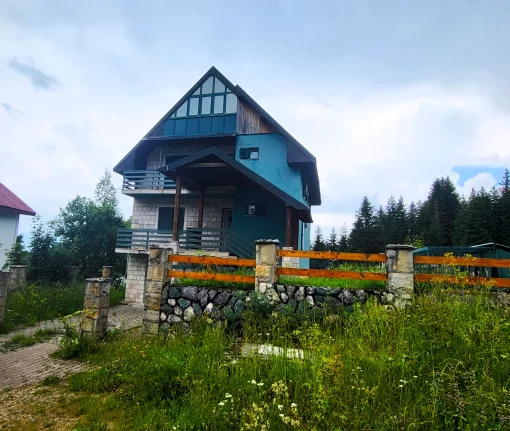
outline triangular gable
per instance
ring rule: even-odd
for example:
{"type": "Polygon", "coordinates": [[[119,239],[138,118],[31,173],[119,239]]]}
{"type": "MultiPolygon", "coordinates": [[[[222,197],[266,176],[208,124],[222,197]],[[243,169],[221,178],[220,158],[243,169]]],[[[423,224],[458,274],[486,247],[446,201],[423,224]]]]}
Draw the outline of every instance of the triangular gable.
{"type": "Polygon", "coordinates": [[[236,133],[237,98],[234,85],[218,71],[213,66],[164,116],[145,137],[145,139],[166,137],[232,134],[236,133]]]}

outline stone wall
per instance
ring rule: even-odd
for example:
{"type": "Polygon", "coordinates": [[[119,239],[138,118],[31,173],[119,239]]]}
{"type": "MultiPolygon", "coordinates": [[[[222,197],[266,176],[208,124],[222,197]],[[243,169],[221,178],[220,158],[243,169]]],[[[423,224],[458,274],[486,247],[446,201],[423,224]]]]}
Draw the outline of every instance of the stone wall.
{"type": "MultiPolygon", "coordinates": [[[[134,198],[133,211],[131,221],[131,227],[134,229],[157,229],[158,223],[158,215],[159,207],[164,206],[173,206],[174,200],[174,195],[169,195],[166,197],[134,198]]],[[[204,201],[203,228],[221,228],[222,214],[223,208],[232,208],[233,203],[232,198],[214,198],[206,197],[204,201]]],[[[190,197],[185,195],[181,195],[181,207],[185,207],[185,212],[184,227],[197,227],[198,221],[198,197],[190,197]]]]}
{"type": "Polygon", "coordinates": [[[143,303],[144,291],[146,281],[148,257],[146,254],[127,254],[127,265],[126,288],[125,301],[129,303],[143,303]]]}
{"type": "MultiPolygon", "coordinates": [[[[165,331],[171,324],[182,323],[187,326],[192,319],[203,314],[219,319],[226,317],[239,316],[246,307],[246,302],[251,301],[255,292],[193,287],[195,286],[181,287],[168,285],[163,288],[161,299],[160,320],[160,327],[165,331]]],[[[320,287],[281,285],[267,289],[264,295],[271,303],[289,306],[295,312],[299,312],[316,307],[320,308],[327,307],[340,310],[350,307],[356,302],[365,303],[369,297],[374,296],[379,299],[380,294],[376,292],[359,290],[335,289],[320,287]]]]}

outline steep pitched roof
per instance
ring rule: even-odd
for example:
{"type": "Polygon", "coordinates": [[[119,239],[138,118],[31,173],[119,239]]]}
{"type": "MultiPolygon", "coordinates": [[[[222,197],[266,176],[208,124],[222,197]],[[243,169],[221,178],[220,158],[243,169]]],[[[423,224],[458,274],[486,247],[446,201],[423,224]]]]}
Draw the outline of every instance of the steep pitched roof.
{"type": "Polygon", "coordinates": [[[0,207],[11,209],[20,214],[34,216],[37,214],[33,210],[11,191],[4,185],[0,182],[0,207]]]}

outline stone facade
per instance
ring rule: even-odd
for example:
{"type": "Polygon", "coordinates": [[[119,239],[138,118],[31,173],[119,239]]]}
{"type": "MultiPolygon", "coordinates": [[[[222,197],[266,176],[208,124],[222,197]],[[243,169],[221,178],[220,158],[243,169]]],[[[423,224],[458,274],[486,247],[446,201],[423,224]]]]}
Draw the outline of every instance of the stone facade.
{"type": "MultiPolygon", "coordinates": [[[[161,296],[161,305],[159,317],[160,326],[163,331],[173,324],[182,324],[186,326],[196,317],[206,315],[218,320],[226,318],[239,317],[249,302],[253,300],[253,295],[259,295],[254,290],[250,292],[220,289],[203,288],[191,286],[181,287],[166,285],[163,289],[161,296]]],[[[299,313],[314,308],[328,308],[340,310],[350,307],[355,303],[365,303],[372,296],[379,300],[380,293],[371,291],[340,289],[334,289],[322,287],[276,285],[267,288],[263,295],[267,300],[275,305],[279,304],[289,308],[294,312],[299,313]]]]}
{"type": "Polygon", "coordinates": [[[112,280],[100,278],[95,279],[87,279],[85,289],[84,307],[81,320],[80,329],[80,334],[85,337],[94,341],[98,340],[106,335],[108,327],[108,313],[110,289],[112,280]]]}
{"type": "Polygon", "coordinates": [[[127,254],[127,267],[126,288],[125,301],[128,303],[143,303],[144,292],[146,281],[148,256],[145,254],[127,254]]]}
{"type": "MultiPolygon", "coordinates": [[[[134,198],[133,211],[131,221],[131,227],[134,229],[157,229],[158,225],[158,217],[159,207],[169,207],[173,206],[174,195],[169,195],[166,197],[134,198]]],[[[222,218],[222,212],[224,208],[232,208],[233,202],[233,198],[210,198],[206,197],[204,201],[203,224],[203,228],[221,228],[222,218]]],[[[197,227],[198,223],[198,197],[190,197],[183,194],[181,197],[181,207],[185,208],[184,224],[185,228],[190,227],[197,227]]]]}
{"type": "Polygon", "coordinates": [[[9,284],[9,290],[14,290],[26,284],[27,266],[25,265],[10,265],[10,272],[11,274],[9,284]]]}

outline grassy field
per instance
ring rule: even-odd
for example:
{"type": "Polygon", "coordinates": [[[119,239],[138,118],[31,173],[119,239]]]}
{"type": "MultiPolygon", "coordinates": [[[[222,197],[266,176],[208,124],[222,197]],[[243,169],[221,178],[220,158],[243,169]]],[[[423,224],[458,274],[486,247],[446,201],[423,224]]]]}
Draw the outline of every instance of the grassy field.
{"type": "Polygon", "coordinates": [[[116,335],[82,358],[101,366],[96,370],[70,376],[68,388],[74,395],[81,394],[80,415],[76,430],[435,430],[501,430],[510,429],[510,321],[509,310],[492,306],[483,292],[464,299],[439,290],[417,297],[411,308],[399,311],[389,311],[374,302],[346,314],[330,315],[318,312],[298,316],[272,312],[267,319],[250,309],[246,312],[243,326],[228,324],[214,325],[204,319],[195,322],[190,332],[175,332],[164,338],[142,338],[133,334],[116,335]],[[265,358],[240,356],[242,343],[268,343],[306,351],[305,360],[289,359],[283,356],[265,358]]]}
{"type": "MultiPolygon", "coordinates": [[[[61,284],[27,285],[8,293],[6,305],[6,312],[3,324],[0,327],[0,333],[4,333],[21,326],[29,326],[41,321],[54,319],[71,314],[83,308],[85,281],[80,281],[67,284],[61,284]]],[[[125,288],[112,288],[110,298],[110,306],[117,305],[124,299],[125,288]]]]}

